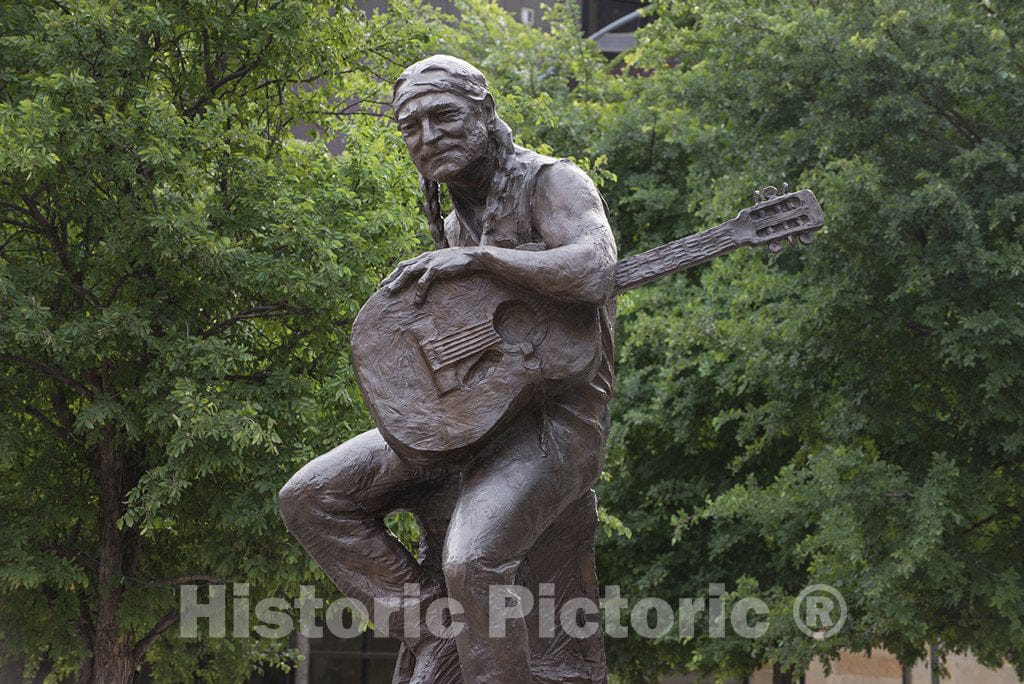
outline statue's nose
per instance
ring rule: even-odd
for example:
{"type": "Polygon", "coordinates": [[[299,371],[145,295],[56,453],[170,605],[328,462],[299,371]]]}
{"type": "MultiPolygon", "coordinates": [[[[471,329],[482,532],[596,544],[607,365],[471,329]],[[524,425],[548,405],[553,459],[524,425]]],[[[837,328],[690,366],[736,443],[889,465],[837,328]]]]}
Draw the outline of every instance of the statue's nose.
{"type": "Polygon", "coordinates": [[[422,124],[422,138],[425,143],[433,143],[439,140],[442,134],[439,129],[434,123],[430,121],[429,117],[424,117],[422,124]]]}

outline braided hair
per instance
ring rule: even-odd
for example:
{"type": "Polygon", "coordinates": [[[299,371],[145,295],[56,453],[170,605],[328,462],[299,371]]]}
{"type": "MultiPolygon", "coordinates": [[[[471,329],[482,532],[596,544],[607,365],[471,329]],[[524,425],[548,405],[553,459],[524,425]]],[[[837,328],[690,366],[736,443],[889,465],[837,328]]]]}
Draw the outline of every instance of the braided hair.
{"type": "Polygon", "coordinates": [[[426,178],[420,173],[419,178],[419,185],[424,198],[422,207],[426,216],[430,233],[434,241],[435,249],[442,249],[450,246],[444,231],[444,219],[442,215],[440,196],[441,191],[440,184],[435,181],[426,178]]]}

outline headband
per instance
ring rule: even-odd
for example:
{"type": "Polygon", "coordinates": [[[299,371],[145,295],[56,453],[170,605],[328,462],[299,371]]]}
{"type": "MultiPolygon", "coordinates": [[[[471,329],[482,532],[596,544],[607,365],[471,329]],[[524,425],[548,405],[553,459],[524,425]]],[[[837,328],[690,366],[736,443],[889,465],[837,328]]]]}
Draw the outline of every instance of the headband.
{"type": "Polygon", "coordinates": [[[392,104],[395,111],[411,99],[430,92],[446,92],[453,93],[474,101],[483,101],[489,93],[485,77],[481,72],[464,60],[446,55],[434,55],[418,62],[407,68],[395,83],[392,104]]]}

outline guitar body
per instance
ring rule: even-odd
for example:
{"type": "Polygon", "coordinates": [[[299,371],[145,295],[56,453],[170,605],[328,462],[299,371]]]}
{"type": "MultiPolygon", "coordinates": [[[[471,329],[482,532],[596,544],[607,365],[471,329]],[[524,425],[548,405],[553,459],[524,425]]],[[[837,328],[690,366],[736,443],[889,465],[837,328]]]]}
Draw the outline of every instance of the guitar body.
{"type": "Polygon", "coordinates": [[[352,334],[352,360],[358,384],[382,437],[402,456],[418,462],[450,462],[468,458],[511,417],[543,392],[558,391],[577,381],[587,381],[596,371],[600,358],[598,308],[592,305],[571,304],[549,299],[482,273],[434,282],[423,305],[415,305],[412,286],[391,295],[378,291],[366,302],[354,322],[352,334]]]}

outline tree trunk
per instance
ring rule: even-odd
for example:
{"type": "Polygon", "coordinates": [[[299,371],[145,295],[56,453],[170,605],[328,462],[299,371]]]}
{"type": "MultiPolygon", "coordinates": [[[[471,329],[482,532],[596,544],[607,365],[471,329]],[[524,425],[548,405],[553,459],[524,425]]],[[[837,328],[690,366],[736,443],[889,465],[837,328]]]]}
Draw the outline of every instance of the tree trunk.
{"type": "Polygon", "coordinates": [[[930,646],[930,660],[931,680],[932,684],[939,684],[941,680],[940,672],[941,666],[941,660],[939,648],[935,643],[930,646]]]}
{"type": "Polygon", "coordinates": [[[89,665],[87,679],[80,678],[81,684],[130,684],[134,675],[135,665],[131,641],[121,634],[121,627],[117,618],[117,610],[122,592],[119,585],[106,595],[101,595],[97,613],[96,632],[93,638],[93,648],[89,665]]]}
{"type": "Polygon", "coordinates": [[[92,621],[93,628],[91,656],[84,658],[79,671],[79,684],[131,684],[136,664],[131,640],[122,631],[117,612],[123,595],[123,581],[128,572],[126,562],[130,553],[126,545],[126,534],[117,527],[123,513],[124,485],[124,460],[115,447],[115,430],[107,426],[99,445],[100,458],[98,471],[99,499],[99,554],[96,613],[92,621]]]}
{"type": "Polygon", "coordinates": [[[297,648],[302,659],[296,667],[294,677],[294,684],[310,684],[310,668],[311,646],[309,638],[300,631],[296,631],[296,642],[297,648]]]}
{"type": "Polygon", "coordinates": [[[36,684],[40,684],[48,673],[50,669],[45,662],[40,665],[39,672],[33,679],[29,680],[24,674],[25,664],[23,658],[18,657],[13,660],[8,660],[0,662],[0,683],[15,682],[22,682],[36,684]]]}
{"type": "Polygon", "coordinates": [[[772,684],[793,684],[793,678],[791,673],[783,672],[780,665],[777,664],[773,665],[772,680],[772,684]]]}
{"type": "Polygon", "coordinates": [[[81,684],[131,684],[135,672],[135,668],[130,648],[126,648],[123,643],[100,643],[94,652],[88,671],[89,678],[84,680],[80,677],[81,684]]]}

